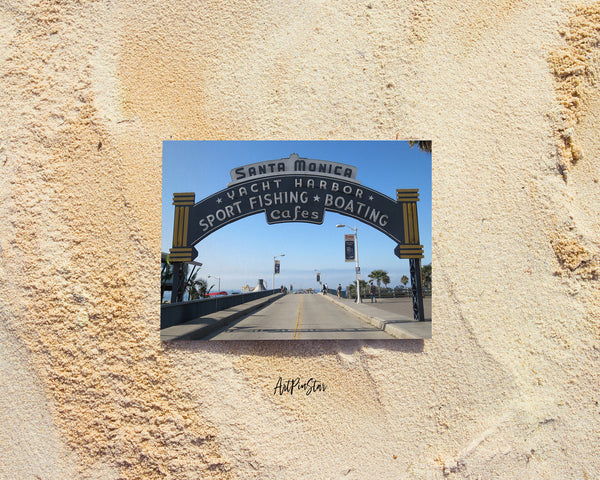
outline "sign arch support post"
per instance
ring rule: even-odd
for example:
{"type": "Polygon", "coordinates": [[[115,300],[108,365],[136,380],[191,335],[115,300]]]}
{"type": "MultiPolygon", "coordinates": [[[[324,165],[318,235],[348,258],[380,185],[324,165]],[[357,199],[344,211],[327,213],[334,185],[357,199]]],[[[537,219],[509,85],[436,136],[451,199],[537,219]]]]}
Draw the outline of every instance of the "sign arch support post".
{"type": "Polygon", "coordinates": [[[423,245],[420,244],[418,224],[417,205],[419,198],[418,189],[397,189],[397,202],[402,204],[404,223],[405,221],[404,236],[405,243],[399,245],[395,248],[394,253],[401,259],[409,259],[411,286],[411,293],[413,308],[414,321],[425,321],[424,312],[421,267],[421,259],[424,257],[423,252],[423,245]]]}

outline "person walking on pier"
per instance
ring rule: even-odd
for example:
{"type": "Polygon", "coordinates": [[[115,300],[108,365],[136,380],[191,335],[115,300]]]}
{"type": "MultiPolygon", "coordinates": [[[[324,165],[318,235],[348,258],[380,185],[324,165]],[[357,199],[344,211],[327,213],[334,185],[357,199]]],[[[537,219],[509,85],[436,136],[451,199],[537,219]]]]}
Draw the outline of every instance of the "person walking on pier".
{"type": "Polygon", "coordinates": [[[376,303],[377,301],[375,295],[376,297],[376,289],[375,285],[371,282],[369,292],[371,300],[371,303],[375,302],[376,303]]]}

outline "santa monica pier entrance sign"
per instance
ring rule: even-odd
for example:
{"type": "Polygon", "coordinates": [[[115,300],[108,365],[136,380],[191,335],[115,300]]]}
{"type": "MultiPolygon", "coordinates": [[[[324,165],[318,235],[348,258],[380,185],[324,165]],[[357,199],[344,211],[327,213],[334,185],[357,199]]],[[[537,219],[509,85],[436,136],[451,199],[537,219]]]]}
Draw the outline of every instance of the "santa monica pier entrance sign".
{"type": "Polygon", "coordinates": [[[172,303],[182,301],[184,288],[183,263],[193,261],[197,254],[194,245],[220,228],[250,215],[265,212],[267,223],[300,222],[322,224],[326,210],[354,218],[375,228],[397,242],[394,252],[400,259],[410,259],[410,266],[414,316],[417,321],[424,321],[420,261],[423,256],[423,246],[419,244],[418,224],[416,203],[418,199],[418,189],[398,190],[396,201],[374,190],[363,186],[356,179],[356,167],[334,162],[301,158],[295,153],[288,158],[251,164],[231,170],[231,181],[226,188],[196,203],[194,193],[174,193],[175,213],[173,246],[170,250],[169,260],[173,267],[173,284],[172,303]]]}

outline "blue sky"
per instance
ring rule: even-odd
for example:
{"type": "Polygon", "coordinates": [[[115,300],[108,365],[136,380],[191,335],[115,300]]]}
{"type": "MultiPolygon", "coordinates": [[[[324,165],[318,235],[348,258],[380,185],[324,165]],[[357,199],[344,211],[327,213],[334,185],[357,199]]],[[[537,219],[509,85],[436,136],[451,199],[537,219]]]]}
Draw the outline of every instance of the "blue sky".
{"type": "MultiPolygon", "coordinates": [[[[315,270],[321,271],[321,280],[334,289],[340,282],[344,287],[355,280],[354,263],[344,262],[344,234],[354,233],[348,228],[336,228],[336,223],[358,228],[358,248],[361,278],[369,281],[367,276],[373,269],[387,270],[391,280],[390,287],[398,285],[403,274],[409,276],[409,260],[399,260],[394,254],[395,242],[379,231],[353,218],[326,211],[324,224],[290,223],[268,225],[263,213],[244,218],[218,230],[195,245],[199,253],[197,260],[203,264],[198,274],[217,290],[218,280],[207,276],[221,277],[221,290],[238,291],[245,285],[255,286],[259,278],[265,280],[268,288],[272,287],[273,257],[280,254],[281,273],[275,276],[275,285],[293,285],[294,289],[318,287],[315,270]]],[[[197,202],[225,188],[231,180],[230,169],[252,163],[289,157],[294,152],[306,158],[339,162],[357,167],[356,179],[363,185],[395,199],[397,188],[418,188],[420,196],[418,207],[420,239],[424,249],[423,264],[431,263],[431,154],[422,152],[402,141],[164,141],[163,148],[162,218],[162,252],[168,252],[172,245],[174,208],[171,195],[177,192],[195,192],[197,202]]]]}

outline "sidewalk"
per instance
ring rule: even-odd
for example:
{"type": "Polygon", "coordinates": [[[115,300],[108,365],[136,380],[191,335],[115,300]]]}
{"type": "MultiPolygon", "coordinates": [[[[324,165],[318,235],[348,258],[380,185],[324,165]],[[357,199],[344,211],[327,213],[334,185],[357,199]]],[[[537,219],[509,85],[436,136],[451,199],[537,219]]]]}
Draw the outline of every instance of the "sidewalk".
{"type": "Polygon", "coordinates": [[[176,325],[160,330],[160,341],[187,340],[200,340],[210,333],[228,325],[234,321],[282,297],[284,293],[279,293],[245,303],[207,315],[176,325]]]}
{"type": "Polygon", "coordinates": [[[323,297],[356,315],[368,323],[399,339],[427,339],[431,338],[431,319],[421,322],[415,322],[412,316],[403,315],[392,311],[387,311],[377,307],[378,303],[371,303],[368,300],[366,303],[356,304],[353,300],[339,299],[334,295],[328,294],[323,297]]]}

